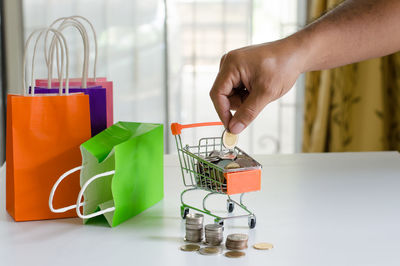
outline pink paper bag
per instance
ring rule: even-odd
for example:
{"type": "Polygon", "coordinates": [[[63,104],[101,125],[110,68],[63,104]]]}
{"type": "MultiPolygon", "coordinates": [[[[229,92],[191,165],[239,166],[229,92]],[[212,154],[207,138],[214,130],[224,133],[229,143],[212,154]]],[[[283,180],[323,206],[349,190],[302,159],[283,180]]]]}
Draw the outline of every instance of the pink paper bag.
{"type": "MultiPolygon", "coordinates": [[[[93,78],[88,78],[87,81],[87,85],[88,87],[97,86],[102,86],[106,91],[106,102],[107,122],[107,127],[108,127],[114,124],[113,121],[113,82],[111,81],[107,81],[107,78],[103,77],[96,77],[96,81],[95,82],[93,78]]],[[[81,84],[82,78],[71,78],[69,82],[69,83],[71,87],[81,86],[81,84]]],[[[48,83],[48,79],[37,79],[36,82],[36,86],[45,87],[47,87],[48,83]]],[[[58,79],[52,79],[51,86],[52,87],[58,87],[59,83],[58,79]]],[[[64,84],[65,86],[65,81],[64,84]]]]}

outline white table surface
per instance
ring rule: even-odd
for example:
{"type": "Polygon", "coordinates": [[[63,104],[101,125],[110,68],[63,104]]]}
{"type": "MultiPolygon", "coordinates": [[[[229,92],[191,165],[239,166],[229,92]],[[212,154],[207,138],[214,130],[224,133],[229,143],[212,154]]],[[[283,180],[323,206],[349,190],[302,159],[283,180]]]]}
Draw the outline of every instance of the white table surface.
{"type": "MultiPolygon", "coordinates": [[[[165,156],[165,197],[163,201],[128,221],[114,228],[110,228],[105,225],[82,225],[79,219],[68,219],[15,223],[5,210],[5,167],[0,168],[0,265],[196,265],[305,265],[309,266],[316,265],[400,265],[400,155],[395,152],[374,153],[341,153],[319,154],[269,155],[255,157],[263,164],[262,191],[248,194],[245,200],[257,216],[257,227],[251,230],[247,226],[247,218],[225,222],[225,235],[240,232],[249,234],[249,244],[265,241],[274,244],[275,248],[269,251],[261,251],[248,247],[245,258],[231,259],[222,256],[205,256],[195,253],[186,253],[178,250],[183,243],[184,223],[180,217],[179,194],[183,187],[176,156],[165,156]]],[[[217,196],[209,202],[216,208],[226,209],[226,201],[222,196],[217,196]]],[[[200,192],[193,196],[193,202],[200,204],[200,192]]],[[[204,222],[209,224],[213,220],[207,217],[204,222]]]]}

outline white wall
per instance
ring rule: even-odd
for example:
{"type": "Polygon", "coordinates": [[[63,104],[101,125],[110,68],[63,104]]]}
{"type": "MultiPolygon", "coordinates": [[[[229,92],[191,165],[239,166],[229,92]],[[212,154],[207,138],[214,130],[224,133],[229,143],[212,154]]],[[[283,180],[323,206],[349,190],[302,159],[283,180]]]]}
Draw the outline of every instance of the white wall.
{"type": "MultiPolygon", "coordinates": [[[[6,77],[2,77],[2,79],[6,79],[7,83],[6,88],[2,88],[5,95],[8,93],[18,93],[22,92],[22,67],[23,41],[21,0],[3,0],[3,8],[4,37],[3,42],[5,53],[6,67],[6,77]]],[[[0,166],[5,159],[5,127],[4,115],[2,113],[6,99],[2,99],[3,95],[0,95],[0,166]]]]}
{"type": "Polygon", "coordinates": [[[22,7],[21,0],[4,0],[4,11],[5,37],[4,41],[6,54],[7,80],[7,89],[8,93],[22,93],[22,69],[23,47],[23,38],[22,15],[22,7]]]}

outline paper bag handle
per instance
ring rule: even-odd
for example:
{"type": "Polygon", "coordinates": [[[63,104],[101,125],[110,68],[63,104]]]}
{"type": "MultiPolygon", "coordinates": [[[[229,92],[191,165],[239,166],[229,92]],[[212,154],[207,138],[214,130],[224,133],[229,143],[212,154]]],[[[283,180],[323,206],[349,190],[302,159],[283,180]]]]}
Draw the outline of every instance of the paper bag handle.
{"type": "MultiPolygon", "coordinates": [[[[88,37],[85,29],[83,25],[77,20],[73,18],[68,18],[63,21],[61,25],[56,29],[61,32],[67,27],[71,26],[76,28],[79,32],[81,36],[83,41],[84,53],[83,65],[82,80],[82,87],[87,88],[88,67],[89,55],[89,48],[88,37]]],[[[47,56],[47,34],[46,32],[45,41],[45,59],[48,66],[48,87],[52,86],[51,85],[51,81],[53,68],[53,57],[55,41],[55,35],[51,40],[49,52],[49,56],[47,56]]],[[[58,61],[58,56],[57,59],[57,65],[59,78],[61,74],[59,70],[58,61]]],[[[55,22],[49,26],[52,27],[55,22]]]]}
{"type": "Polygon", "coordinates": [[[85,215],[83,215],[80,211],[79,205],[82,198],[84,192],[89,185],[91,183],[97,179],[103,177],[115,174],[115,170],[110,171],[106,172],[94,176],[85,182],[80,191],[77,199],[76,208],[76,212],[79,217],[83,219],[87,219],[91,218],[107,213],[115,211],[115,206],[91,214],[85,215]]]}
{"type": "MultiPolygon", "coordinates": [[[[90,26],[93,36],[94,40],[95,52],[93,68],[93,80],[96,81],[96,74],[98,55],[98,48],[97,37],[96,32],[92,23],[86,18],[82,16],[76,15],[73,16],[60,18],[56,20],[52,23],[50,27],[51,27],[60,21],[63,20],[63,21],[59,28],[66,22],[69,20],[71,20],[79,24],[84,32],[88,45],[87,49],[89,50],[89,41],[88,34],[87,34],[85,26],[79,21],[76,19],[80,19],[84,21],[90,26]]],[[[87,56],[86,75],[82,74],[82,77],[86,76],[86,78],[88,77],[88,73],[89,61],[88,56],[89,58],[89,52],[87,52],[87,56]]],[[[47,54],[46,49],[46,45],[45,48],[45,55],[47,54]]],[[[46,57],[46,61],[49,62],[47,58],[46,57]]],[[[46,38],[47,40],[47,35],[46,38]]],[[[58,68],[58,63],[57,66],[58,68]]]]}
{"type": "MultiPolygon", "coordinates": [[[[40,38],[45,31],[47,32],[50,31],[54,33],[57,37],[57,38],[62,40],[63,45],[62,46],[64,52],[65,50],[66,58],[66,84],[65,89],[67,96],[69,93],[69,75],[68,71],[69,67],[69,55],[67,43],[65,38],[62,33],[55,29],[51,28],[44,28],[33,31],[28,37],[25,46],[24,50],[23,63],[23,82],[24,96],[29,94],[29,86],[31,89],[31,93],[30,95],[35,96],[35,91],[33,85],[34,70],[35,54],[36,56],[37,45],[40,38]],[[34,46],[34,50],[32,58],[32,69],[30,85],[27,87],[26,80],[26,61],[29,44],[34,35],[39,32],[40,32],[37,38],[34,46]]],[[[62,87],[63,81],[61,77],[59,89],[59,93],[62,94],[62,87]]]]}
{"type": "Polygon", "coordinates": [[[111,207],[88,215],[83,215],[80,211],[80,207],[85,205],[85,201],[81,201],[84,193],[89,184],[99,178],[111,175],[115,173],[115,170],[110,171],[95,175],[85,182],[80,191],[77,200],[76,204],[61,208],[55,209],[53,205],[53,200],[55,192],[60,183],[68,176],[77,171],[82,169],[82,166],[78,166],[62,174],[52,187],[49,198],[49,207],[52,212],[57,213],[61,213],[75,208],[78,216],[83,219],[87,219],[95,217],[109,212],[113,212],[115,209],[115,207],[111,207]]]}
{"type": "Polygon", "coordinates": [[[75,208],[78,206],[78,208],[86,204],[84,203],[86,202],[77,202],[77,205],[72,205],[65,207],[57,209],[56,210],[53,206],[53,200],[55,192],[60,183],[68,176],[77,171],[82,169],[82,166],[78,166],[80,167],[76,167],[68,171],[61,175],[57,181],[56,181],[51,190],[49,198],[49,207],[52,212],[57,213],[62,213],[75,208]]]}
{"type": "MultiPolygon", "coordinates": [[[[82,16],[78,15],[74,15],[69,17],[60,18],[54,21],[51,25],[53,25],[60,21],[60,20],[64,20],[73,19],[74,21],[78,21],[75,19],[80,19],[84,21],[90,26],[93,36],[95,49],[95,53],[93,69],[93,78],[95,82],[96,80],[97,63],[98,59],[98,48],[97,35],[94,27],[92,23],[86,18],[82,16]]],[[[86,33],[86,28],[79,22],[83,27],[86,33]]],[[[86,36],[88,36],[87,33],[86,36]]]]}

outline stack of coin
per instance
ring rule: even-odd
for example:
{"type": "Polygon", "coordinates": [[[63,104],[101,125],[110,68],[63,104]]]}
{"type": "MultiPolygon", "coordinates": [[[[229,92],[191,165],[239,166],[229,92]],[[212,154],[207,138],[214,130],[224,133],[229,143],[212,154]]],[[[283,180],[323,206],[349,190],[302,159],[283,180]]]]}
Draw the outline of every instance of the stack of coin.
{"type": "Polygon", "coordinates": [[[223,239],[223,226],[218,224],[207,224],[205,227],[205,236],[206,244],[209,245],[214,246],[218,246],[222,243],[223,239]]]}
{"type": "Polygon", "coordinates": [[[191,242],[201,242],[203,238],[203,222],[204,216],[201,214],[195,213],[191,213],[186,216],[186,233],[185,240],[191,242]]]}
{"type": "Polygon", "coordinates": [[[226,244],[226,248],[230,250],[242,250],[247,248],[248,236],[249,235],[243,234],[231,234],[227,236],[226,244]]]}

